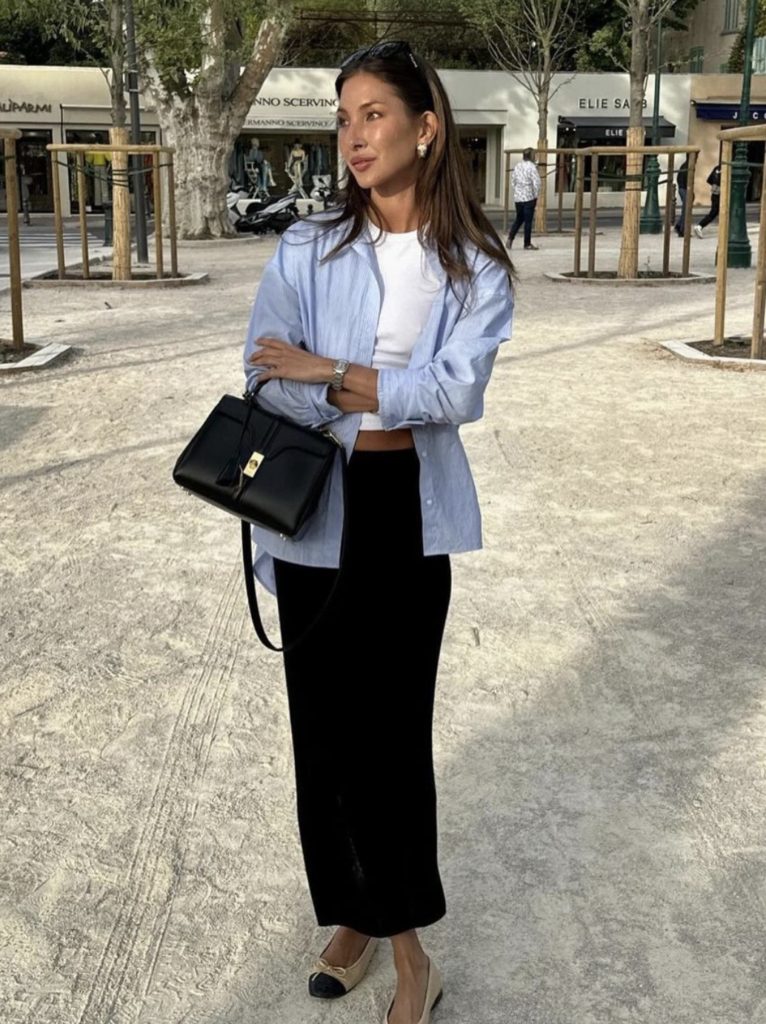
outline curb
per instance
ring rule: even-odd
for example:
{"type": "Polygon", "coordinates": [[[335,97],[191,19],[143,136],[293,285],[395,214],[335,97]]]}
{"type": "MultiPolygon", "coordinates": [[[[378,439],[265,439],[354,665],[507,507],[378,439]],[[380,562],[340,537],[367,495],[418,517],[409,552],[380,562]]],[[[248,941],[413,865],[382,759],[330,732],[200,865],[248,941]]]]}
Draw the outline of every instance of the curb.
{"type": "Polygon", "coordinates": [[[712,274],[693,273],[686,277],[652,278],[633,278],[629,279],[573,277],[563,273],[547,272],[543,275],[556,283],[565,283],[575,285],[580,285],[610,287],[658,287],[708,284],[715,283],[716,277],[712,274]]]}
{"type": "Polygon", "coordinates": [[[104,278],[92,277],[88,279],[76,278],[60,280],[57,276],[57,270],[47,274],[24,280],[23,288],[90,287],[113,289],[118,288],[170,288],[210,283],[209,275],[203,271],[176,278],[150,278],[143,280],[134,278],[126,281],[114,281],[110,278],[104,278]]]}
{"type": "Polygon", "coordinates": [[[0,377],[30,371],[34,371],[46,368],[65,357],[72,351],[72,346],[59,343],[51,343],[40,345],[29,342],[27,344],[33,345],[37,351],[17,362],[0,364],[0,377]]]}
{"type": "Polygon", "coordinates": [[[673,341],[671,342],[659,342],[660,346],[672,353],[676,358],[699,365],[706,365],[721,369],[727,369],[739,371],[748,370],[755,371],[766,370],[766,359],[755,360],[751,359],[743,359],[735,357],[722,357],[712,356],[692,347],[690,343],[681,341],[673,341]]]}

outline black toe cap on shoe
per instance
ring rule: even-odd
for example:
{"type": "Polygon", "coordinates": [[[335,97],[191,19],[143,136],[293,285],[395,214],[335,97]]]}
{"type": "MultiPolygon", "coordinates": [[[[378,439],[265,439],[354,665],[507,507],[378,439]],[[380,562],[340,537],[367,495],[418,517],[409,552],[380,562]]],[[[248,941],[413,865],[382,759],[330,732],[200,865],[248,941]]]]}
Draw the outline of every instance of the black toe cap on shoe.
{"type": "Polygon", "coordinates": [[[340,997],[347,994],[347,990],[338,979],[330,975],[320,972],[311,975],[309,979],[309,992],[311,996],[330,999],[340,997]]]}

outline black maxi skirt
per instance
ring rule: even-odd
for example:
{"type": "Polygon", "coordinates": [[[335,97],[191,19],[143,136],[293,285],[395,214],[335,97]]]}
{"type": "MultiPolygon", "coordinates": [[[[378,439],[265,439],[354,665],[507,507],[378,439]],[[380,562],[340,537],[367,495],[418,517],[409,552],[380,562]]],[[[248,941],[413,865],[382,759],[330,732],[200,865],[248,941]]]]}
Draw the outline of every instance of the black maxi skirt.
{"type": "MultiPolygon", "coordinates": [[[[432,747],[432,729],[437,668],[451,591],[449,555],[424,556],[419,491],[419,459],[415,449],[394,451],[354,451],[349,461],[349,514],[346,563],[343,578],[325,618],[301,645],[284,656],[295,769],[298,825],[309,887],[318,925],[346,925],[366,935],[385,937],[429,925],[446,915],[446,905],[437,861],[437,806],[432,747]]],[[[283,642],[297,636],[322,606],[338,570],[301,566],[275,559],[277,599],[283,642]]]]}

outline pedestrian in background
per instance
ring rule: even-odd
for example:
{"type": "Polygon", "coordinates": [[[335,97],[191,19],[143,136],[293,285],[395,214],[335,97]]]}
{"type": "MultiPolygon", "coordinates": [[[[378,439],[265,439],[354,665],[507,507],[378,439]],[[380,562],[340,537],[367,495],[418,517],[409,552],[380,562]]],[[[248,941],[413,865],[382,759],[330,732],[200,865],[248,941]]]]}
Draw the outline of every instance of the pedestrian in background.
{"type": "Polygon", "coordinates": [[[720,163],[715,165],[707,179],[707,183],[711,186],[711,209],[694,228],[695,235],[700,238],[704,237],[704,228],[718,217],[720,208],[720,191],[721,169],[720,163]]]}
{"type": "Polygon", "coordinates": [[[680,210],[675,225],[676,234],[681,238],[684,234],[685,206],[686,202],[688,171],[688,157],[679,168],[676,177],[676,183],[680,204],[680,210]]]}
{"type": "Polygon", "coordinates": [[[523,151],[523,160],[514,167],[512,174],[512,181],[516,211],[516,218],[510,230],[507,245],[510,249],[518,231],[523,225],[524,231],[524,250],[535,250],[539,249],[531,241],[532,224],[535,210],[541,187],[541,179],[535,163],[535,152],[532,148],[528,148],[523,151]]]}

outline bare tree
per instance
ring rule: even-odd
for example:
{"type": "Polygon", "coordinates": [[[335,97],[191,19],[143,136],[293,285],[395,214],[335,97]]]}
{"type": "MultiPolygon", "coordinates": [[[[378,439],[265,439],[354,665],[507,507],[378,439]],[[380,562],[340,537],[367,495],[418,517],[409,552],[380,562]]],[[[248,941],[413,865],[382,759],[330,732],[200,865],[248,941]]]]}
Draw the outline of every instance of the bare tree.
{"type": "MultiPolygon", "coordinates": [[[[629,126],[626,139],[627,147],[643,146],[645,139],[643,112],[647,76],[650,39],[658,20],[683,5],[675,0],[616,0],[617,6],[625,12],[631,36],[629,126]]],[[[621,248],[618,266],[618,278],[634,278],[638,276],[638,250],[641,203],[641,185],[643,158],[641,154],[629,154],[626,159],[626,181],[621,248]]]]}
{"type": "MultiPolygon", "coordinates": [[[[548,117],[550,101],[562,85],[571,80],[572,75],[553,87],[553,76],[563,68],[576,43],[575,0],[462,0],[461,9],[468,22],[474,25],[483,33],[491,57],[533,96],[537,107],[538,127],[537,149],[539,153],[548,149],[548,117]]],[[[544,231],[546,224],[547,190],[544,185],[538,204],[536,225],[537,231],[544,231]]]]}

